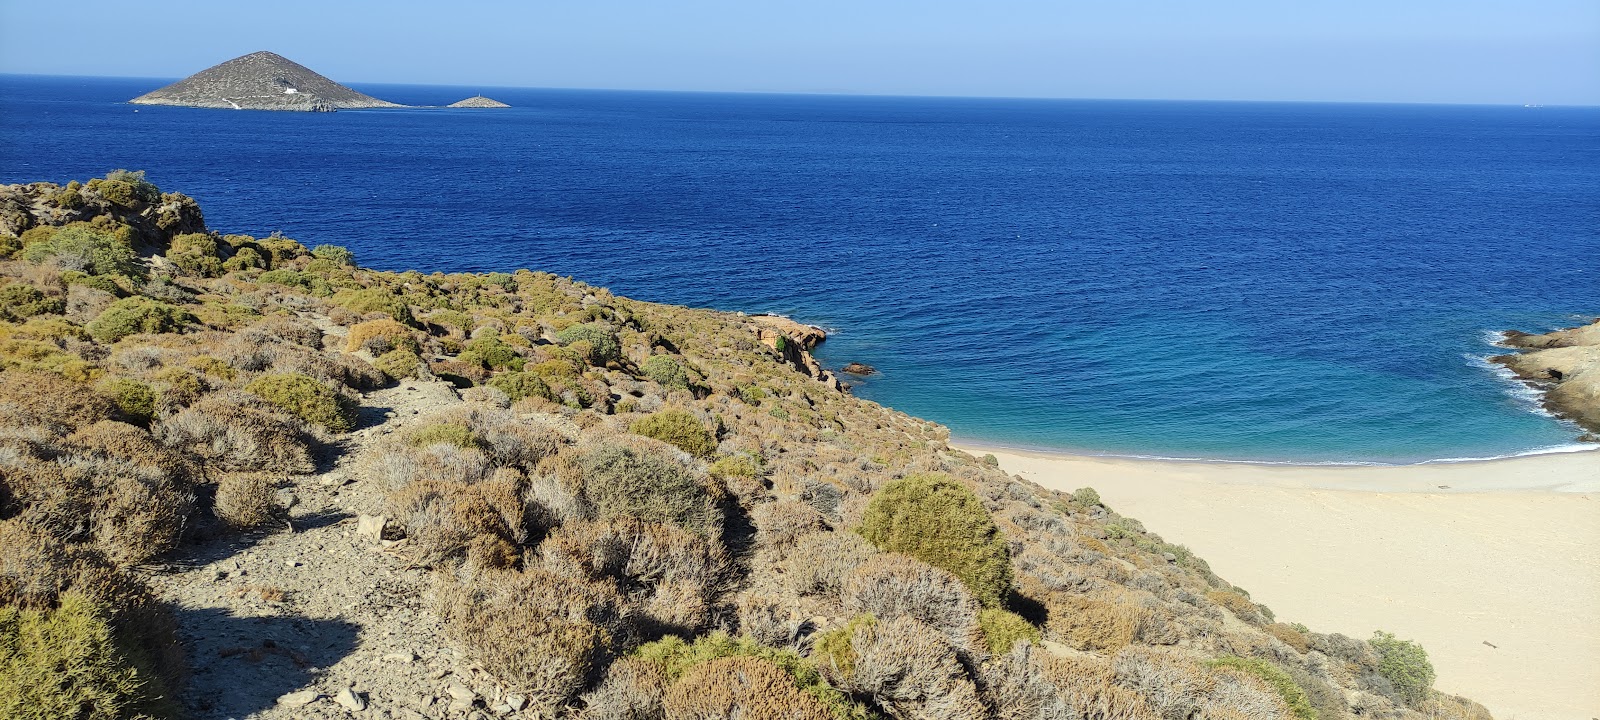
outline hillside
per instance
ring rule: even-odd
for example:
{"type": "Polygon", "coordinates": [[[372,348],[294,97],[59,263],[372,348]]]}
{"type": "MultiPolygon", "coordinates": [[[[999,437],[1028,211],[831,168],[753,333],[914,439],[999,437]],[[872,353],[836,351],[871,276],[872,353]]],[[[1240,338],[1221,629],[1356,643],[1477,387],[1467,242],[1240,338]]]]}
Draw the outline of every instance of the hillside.
{"type": "Polygon", "coordinates": [[[307,68],[274,53],[262,51],[239,57],[208,68],[177,82],[142,95],[129,101],[134,104],[151,105],[169,105],[208,108],[297,111],[329,111],[346,109],[403,107],[361,93],[339,84],[307,68]]]}
{"type": "Polygon", "coordinates": [[[456,274],[364,270],[346,249],[209,231],[195,202],[121,171],[86,183],[0,186],[0,358],[0,717],[780,718],[1065,719],[1489,718],[1480,705],[1436,692],[1423,648],[1378,632],[1370,640],[1323,633],[1277,618],[1186,550],[1106,506],[1093,489],[1052,492],[949,447],[947,429],[852,396],[806,352],[819,337],[782,319],[646,303],[543,272],[456,274]]]}

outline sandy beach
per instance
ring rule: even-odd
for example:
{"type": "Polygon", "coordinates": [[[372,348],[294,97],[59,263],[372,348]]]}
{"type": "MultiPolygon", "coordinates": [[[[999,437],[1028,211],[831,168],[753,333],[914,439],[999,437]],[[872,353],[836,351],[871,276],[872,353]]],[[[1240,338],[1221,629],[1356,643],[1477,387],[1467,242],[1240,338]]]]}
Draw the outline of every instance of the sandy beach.
{"type": "Polygon", "coordinates": [[[1055,490],[1094,486],[1108,506],[1205,558],[1220,576],[1244,588],[1286,622],[1302,622],[1315,630],[1366,638],[1379,628],[1422,643],[1437,669],[1437,689],[1468,696],[1486,705],[1500,720],[1588,720],[1600,716],[1600,452],[1553,454],[1489,461],[1396,466],[1303,466],[1146,460],[1049,454],[958,444],[961,449],[979,456],[992,452],[1005,470],[1055,490]]]}

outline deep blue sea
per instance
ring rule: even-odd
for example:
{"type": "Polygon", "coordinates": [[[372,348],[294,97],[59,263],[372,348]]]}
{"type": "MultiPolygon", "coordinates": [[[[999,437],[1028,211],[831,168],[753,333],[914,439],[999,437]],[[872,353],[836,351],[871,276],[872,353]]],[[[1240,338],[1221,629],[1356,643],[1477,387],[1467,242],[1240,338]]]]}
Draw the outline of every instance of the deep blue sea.
{"type": "Polygon", "coordinates": [[[166,81],[0,76],[0,182],[83,179],[117,168],[144,169],[157,185],[197,197],[213,229],[346,245],[369,267],[455,271],[538,269],[576,277],[635,298],[731,310],[778,312],[829,328],[824,363],[868,362],[882,372],[856,384],[856,394],[950,426],[958,438],[1000,445],[1110,454],[1306,462],[1402,462],[1510,455],[1572,446],[1579,431],[1539,412],[1534,396],[1484,363],[1496,329],[1550,330],[1600,313],[1600,108],[959,99],[372,86],[357,88],[397,103],[444,104],[482,91],[517,107],[508,111],[400,110],[302,114],[136,107],[122,103],[166,81]]]}

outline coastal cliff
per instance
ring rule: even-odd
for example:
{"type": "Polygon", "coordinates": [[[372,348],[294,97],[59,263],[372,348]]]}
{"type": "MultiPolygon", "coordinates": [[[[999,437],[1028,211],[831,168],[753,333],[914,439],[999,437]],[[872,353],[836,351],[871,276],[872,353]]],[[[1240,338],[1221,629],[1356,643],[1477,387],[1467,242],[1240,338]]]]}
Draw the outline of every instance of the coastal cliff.
{"type": "Polygon", "coordinates": [[[1209,718],[1215,720],[1486,720],[1482,706],[1432,689],[1433,669],[1420,645],[1383,633],[1357,639],[1280,620],[1193,553],[1109,508],[1092,488],[1052,491],[948,446],[948,429],[841,392],[805,360],[824,332],[789,320],[643,302],[552,274],[383,272],[360,267],[348,249],[206,230],[191,199],[159,190],[135,172],[78,184],[35,183],[0,189],[0,649],[24,634],[72,633],[0,659],[0,717],[302,718],[344,716],[570,718],[786,717],[800,720],[1209,718]],[[166,224],[160,207],[195,208],[166,224]]]}
{"type": "Polygon", "coordinates": [[[131,104],[179,106],[205,108],[322,112],[344,109],[395,108],[404,106],[372,97],[337,83],[301,65],[274,53],[263,51],[239,57],[206,69],[179,81],[130,100],[131,104]]]}
{"type": "Polygon", "coordinates": [[[1544,406],[1557,416],[1572,420],[1590,432],[1584,439],[1600,442],[1600,318],[1589,324],[1544,334],[1530,334],[1518,331],[1506,332],[1505,344],[1524,352],[1494,357],[1490,359],[1508,368],[1519,378],[1544,390],[1544,406]]]}

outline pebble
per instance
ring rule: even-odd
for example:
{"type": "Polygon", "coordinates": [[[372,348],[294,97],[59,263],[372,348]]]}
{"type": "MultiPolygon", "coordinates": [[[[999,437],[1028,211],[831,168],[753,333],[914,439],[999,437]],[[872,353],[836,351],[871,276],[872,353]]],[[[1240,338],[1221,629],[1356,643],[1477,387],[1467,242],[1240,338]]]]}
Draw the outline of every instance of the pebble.
{"type": "Polygon", "coordinates": [[[358,537],[366,537],[375,541],[381,540],[383,531],[387,521],[386,517],[379,515],[372,515],[362,514],[358,516],[356,533],[358,537]]]}
{"type": "Polygon", "coordinates": [[[455,700],[465,702],[469,704],[478,698],[477,693],[466,687],[458,683],[453,683],[445,689],[449,695],[455,700]]]}
{"type": "Polygon", "coordinates": [[[288,708],[296,708],[303,707],[310,704],[323,696],[319,692],[313,689],[309,689],[282,695],[277,700],[277,705],[288,708]]]}
{"type": "Polygon", "coordinates": [[[504,699],[504,703],[511,708],[512,711],[519,711],[528,706],[528,700],[524,696],[516,694],[508,694],[504,699]]]}
{"type": "Polygon", "coordinates": [[[383,658],[386,660],[397,662],[404,664],[410,664],[415,661],[417,657],[414,652],[407,651],[403,652],[386,654],[383,658]]]}
{"type": "Polygon", "coordinates": [[[296,560],[285,560],[284,563],[285,567],[291,568],[300,567],[301,563],[296,560]]]}

